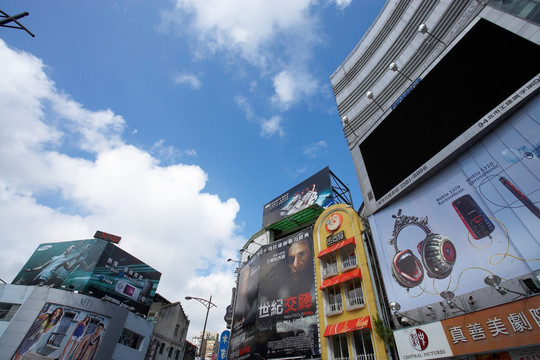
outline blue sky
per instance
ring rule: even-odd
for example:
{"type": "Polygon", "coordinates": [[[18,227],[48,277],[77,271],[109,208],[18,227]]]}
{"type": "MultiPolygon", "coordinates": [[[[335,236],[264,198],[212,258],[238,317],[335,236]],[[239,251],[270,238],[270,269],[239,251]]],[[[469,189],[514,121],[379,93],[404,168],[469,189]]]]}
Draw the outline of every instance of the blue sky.
{"type": "MultiPolygon", "coordinates": [[[[327,165],[350,188],[356,210],[361,205],[361,196],[352,160],[345,141],[329,78],[365,33],[385,3],[379,0],[279,0],[63,1],[28,0],[23,2],[0,1],[0,9],[12,15],[25,11],[31,14],[20,21],[37,36],[33,38],[23,31],[0,27],[0,197],[0,224],[4,232],[0,261],[4,263],[0,278],[10,282],[39,243],[91,238],[97,229],[124,237],[120,246],[163,273],[158,292],[173,302],[188,296],[207,297],[211,294],[219,308],[211,312],[208,330],[223,331],[223,316],[234,285],[234,265],[225,259],[238,257],[238,249],[261,227],[263,205],[327,165]]],[[[199,303],[181,301],[191,322],[190,336],[201,330],[205,310],[199,303]]]]}

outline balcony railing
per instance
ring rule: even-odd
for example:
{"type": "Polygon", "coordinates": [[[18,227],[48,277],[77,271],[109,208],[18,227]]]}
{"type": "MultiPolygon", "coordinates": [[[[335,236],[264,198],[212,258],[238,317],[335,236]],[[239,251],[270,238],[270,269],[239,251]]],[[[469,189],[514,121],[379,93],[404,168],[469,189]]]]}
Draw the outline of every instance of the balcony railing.
{"type": "Polygon", "coordinates": [[[355,256],[344,259],[343,260],[341,264],[342,266],[342,272],[352,269],[357,267],[357,260],[355,256]]]}
{"type": "Polygon", "coordinates": [[[323,269],[323,278],[328,278],[326,277],[334,276],[338,274],[338,268],[337,263],[333,263],[333,264],[326,265],[323,269]]]}
{"type": "Polygon", "coordinates": [[[365,304],[364,302],[364,298],[362,297],[357,297],[353,298],[349,298],[348,301],[347,308],[348,310],[352,310],[360,308],[363,308],[365,304]]]}
{"type": "Polygon", "coordinates": [[[343,305],[340,301],[339,303],[328,304],[326,314],[327,312],[327,316],[330,316],[339,314],[343,313],[343,305]]]}
{"type": "Polygon", "coordinates": [[[375,354],[360,354],[362,355],[357,355],[352,358],[355,360],[376,360],[375,354]]]}

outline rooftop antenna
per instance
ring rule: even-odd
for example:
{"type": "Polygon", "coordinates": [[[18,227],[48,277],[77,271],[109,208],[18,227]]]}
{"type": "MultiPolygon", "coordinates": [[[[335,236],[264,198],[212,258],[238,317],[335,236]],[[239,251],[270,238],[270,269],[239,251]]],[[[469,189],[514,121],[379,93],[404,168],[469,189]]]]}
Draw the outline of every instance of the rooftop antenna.
{"type": "Polygon", "coordinates": [[[35,37],[35,35],[31,32],[23,25],[17,21],[19,19],[29,15],[29,13],[25,12],[12,16],[1,10],[0,11],[0,26],[3,27],[25,30],[30,36],[35,37]],[[19,26],[10,25],[6,25],[12,22],[18,25],[19,26]]]}

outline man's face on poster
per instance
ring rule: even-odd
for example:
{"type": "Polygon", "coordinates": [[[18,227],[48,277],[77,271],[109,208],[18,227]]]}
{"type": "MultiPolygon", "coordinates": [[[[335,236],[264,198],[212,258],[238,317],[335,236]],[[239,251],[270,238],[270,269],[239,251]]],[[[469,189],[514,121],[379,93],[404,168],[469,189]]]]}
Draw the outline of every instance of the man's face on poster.
{"type": "Polygon", "coordinates": [[[303,241],[299,241],[291,245],[288,251],[288,264],[289,270],[294,280],[298,280],[303,272],[307,270],[309,265],[311,264],[311,251],[307,243],[303,241]]]}

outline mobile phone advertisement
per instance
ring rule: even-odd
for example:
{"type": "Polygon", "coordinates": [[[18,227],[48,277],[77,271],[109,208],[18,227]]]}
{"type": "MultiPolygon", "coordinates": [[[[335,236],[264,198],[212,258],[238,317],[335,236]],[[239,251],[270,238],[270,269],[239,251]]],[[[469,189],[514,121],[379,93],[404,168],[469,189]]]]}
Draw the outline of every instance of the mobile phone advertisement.
{"type": "Polygon", "coordinates": [[[504,280],[516,279],[540,268],[540,96],[537,96],[489,134],[476,143],[445,168],[405,196],[369,217],[370,223],[389,300],[399,302],[402,312],[442,301],[442,292],[452,292],[457,296],[486,287],[485,277],[496,276],[504,280]]]}

